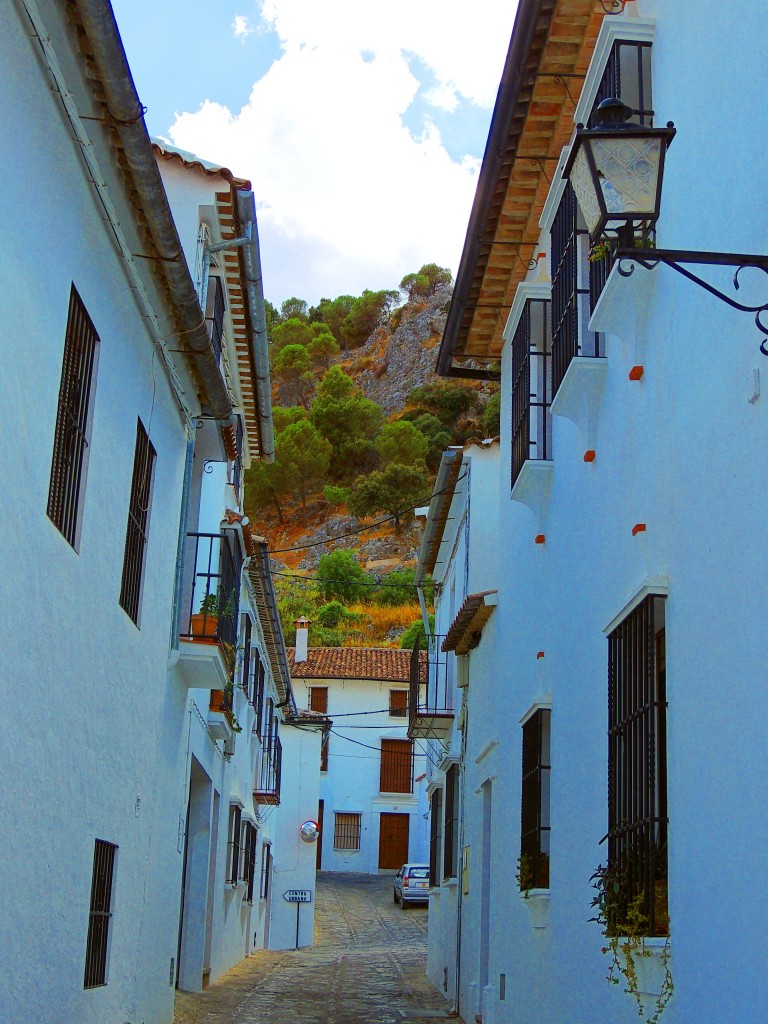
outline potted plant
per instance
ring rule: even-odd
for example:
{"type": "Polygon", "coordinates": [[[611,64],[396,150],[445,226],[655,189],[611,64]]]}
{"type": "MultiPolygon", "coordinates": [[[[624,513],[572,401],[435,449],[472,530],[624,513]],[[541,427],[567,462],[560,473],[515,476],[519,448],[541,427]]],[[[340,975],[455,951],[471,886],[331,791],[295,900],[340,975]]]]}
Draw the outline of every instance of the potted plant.
{"type": "Polygon", "coordinates": [[[199,612],[190,616],[190,632],[194,639],[208,640],[215,640],[217,635],[219,612],[219,598],[217,593],[207,592],[201,602],[199,612]]]}

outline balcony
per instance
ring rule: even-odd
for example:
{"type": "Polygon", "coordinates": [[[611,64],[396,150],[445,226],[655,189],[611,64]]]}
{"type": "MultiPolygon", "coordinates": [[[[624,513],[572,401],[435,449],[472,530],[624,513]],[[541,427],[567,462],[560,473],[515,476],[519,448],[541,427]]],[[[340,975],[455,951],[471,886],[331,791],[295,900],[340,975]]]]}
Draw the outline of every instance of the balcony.
{"type": "Polygon", "coordinates": [[[214,739],[226,741],[232,738],[236,722],[232,709],[232,695],[223,689],[213,689],[210,694],[209,706],[207,719],[209,731],[214,739]]]}
{"type": "Polygon", "coordinates": [[[262,746],[262,752],[256,778],[254,793],[254,801],[259,804],[276,805],[280,804],[280,794],[282,751],[280,739],[273,735],[267,737],[262,746]]]}
{"type": "Polygon", "coordinates": [[[436,635],[428,635],[426,652],[420,652],[418,641],[411,655],[409,702],[409,719],[408,736],[412,739],[442,739],[450,732],[454,716],[453,701],[453,681],[449,680],[448,665],[448,655],[441,650],[445,637],[436,635]]]}

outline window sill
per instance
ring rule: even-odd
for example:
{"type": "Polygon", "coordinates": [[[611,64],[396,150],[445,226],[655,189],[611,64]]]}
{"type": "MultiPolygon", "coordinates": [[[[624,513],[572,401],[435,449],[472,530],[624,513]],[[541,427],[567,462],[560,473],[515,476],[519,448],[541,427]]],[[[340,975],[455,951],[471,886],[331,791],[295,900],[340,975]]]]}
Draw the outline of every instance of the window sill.
{"type": "Polygon", "coordinates": [[[576,356],[571,361],[551,405],[552,414],[570,419],[577,426],[586,449],[596,447],[596,419],[604,387],[607,370],[607,360],[603,357],[576,356]]]}
{"type": "MultiPolygon", "coordinates": [[[[633,957],[637,976],[638,990],[639,995],[646,1000],[657,998],[661,992],[666,977],[665,958],[664,954],[666,950],[671,961],[671,943],[669,937],[659,936],[650,936],[642,940],[646,955],[637,955],[633,957]]],[[[611,956],[607,952],[604,956],[611,956]]],[[[604,937],[603,943],[607,941],[604,937]]],[[[602,949],[607,948],[603,945],[602,949]]]]}
{"type": "Polygon", "coordinates": [[[546,928],[548,924],[550,900],[550,889],[546,888],[535,888],[519,893],[520,899],[528,909],[534,929],[542,929],[546,928]]]}
{"type": "Polygon", "coordinates": [[[523,465],[510,493],[511,500],[524,504],[537,516],[542,516],[548,500],[554,471],[554,462],[550,460],[527,460],[523,465]]]}
{"type": "Polygon", "coordinates": [[[653,296],[658,286],[659,276],[637,265],[625,260],[617,262],[612,268],[588,324],[589,331],[611,334],[622,341],[633,365],[642,364],[646,331],[644,327],[648,309],[653,308],[653,296]],[[618,272],[623,261],[625,265],[624,270],[632,268],[632,272],[627,276],[618,272]]]}

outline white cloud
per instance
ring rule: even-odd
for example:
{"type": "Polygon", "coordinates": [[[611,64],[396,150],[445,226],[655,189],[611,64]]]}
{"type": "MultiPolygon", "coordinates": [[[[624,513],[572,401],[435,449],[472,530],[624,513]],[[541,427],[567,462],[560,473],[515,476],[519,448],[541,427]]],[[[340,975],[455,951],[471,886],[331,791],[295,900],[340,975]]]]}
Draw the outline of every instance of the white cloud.
{"type": "Polygon", "coordinates": [[[253,87],[248,103],[237,113],[209,100],[198,112],[181,114],[169,132],[175,144],[230,167],[237,175],[252,178],[258,205],[266,294],[275,303],[294,293],[312,302],[341,293],[396,286],[403,275],[432,260],[457,270],[480,162],[470,155],[459,161],[451,159],[436,127],[428,122],[421,137],[414,138],[402,120],[421,87],[414,71],[413,55],[430,68],[434,79],[425,99],[444,112],[455,110],[460,98],[491,107],[496,92],[514,12],[496,0],[475,0],[471,21],[459,0],[392,0],[385,10],[367,0],[262,0],[263,15],[279,34],[284,53],[253,87]],[[503,40],[489,55],[488,38],[503,40]]]}
{"type": "Polygon", "coordinates": [[[235,15],[234,21],[232,27],[235,36],[243,38],[253,33],[255,29],[249,28],[248,17],[240,15],[235,15]]]}

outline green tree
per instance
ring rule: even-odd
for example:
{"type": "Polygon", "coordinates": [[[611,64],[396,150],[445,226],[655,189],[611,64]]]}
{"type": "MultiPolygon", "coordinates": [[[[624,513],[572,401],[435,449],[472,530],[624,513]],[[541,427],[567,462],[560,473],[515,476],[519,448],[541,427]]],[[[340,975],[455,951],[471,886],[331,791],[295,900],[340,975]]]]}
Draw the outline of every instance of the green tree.
{"type": "MultiPolygon", "coordinates": [[[[426,649],[426,634],[422,618],[414,621],[402,635],[400,639],[400,648],[412,650],[418,639],[420,650],[426,649]]],[[[431,632],[434,628],[434,615],[430,613],[428,617],[431,632]]]]}
{"type": "Polygon", "coordinates": [[[309,493],[324,480],[327,475],[331,456],[331,446],[308,420],[301,420],[290,425],[276,437],[276,459],[285,469],[294,487],[299,491],[306,520],[306,504],[309,493]]]}
{"type": "Polygon", "coordinates": [[[399,532],[402,519],[412,517],[414,507],[426,500],[425,495],[428,490],[428,478],[426,466],[413,467],[392,463],[380,471],[375,471],[364,477],[358,477],[353,488],[348,505],[349,511],[355,516],[366,516],[384,512],[394,519],[395,531],[399,532]]]}
{"type": "Polygon", "coordinates": [[[375,329],[386,321],[399,297],[399,292],[383,290],[379,291],[364,290],[360,298],[356,300],[352,308],[345,318],[341,328],[342,337],[349,347],[355,348],[360,346],[366,342],[375,329]]]}
{"type": "Polygon", "coordinates": [[[406,275],[400,282],[400,289],[407,292],[409,300],[426,297],[433,295],[442,284],[449,284],[452,280],[452,273],[446,268],[441,267],[434,263],[422,265],[418,272],[406,275]]]}
{"type": "Polygon", "coordinates": [[[363,587],[357,585],[368,581],[368,577],[351,551],[339,549],[319,558],[316,579],[318,590],[325,601],[338,601],[344,604],[350,604],[360,599],[363,587]]]}
{"type": "Polygon", "coordinates": [[[339,366],[333,366],[318,385],[316,401],[345,399],[354,395],[356,391],[355,382],[339,366]]]}
{"type": "Polygon", "coordinates": [[[306,348],[298,343],[285,346],[275,357],[273,367],[275,376],[281,379],[288,385],[293,401],[303,402],[314,385],[315,381],[310,371],[311,367],[311,358],[306,348]]]}
{"type": "Polygon", "coordinates": [[[244,479],[245,485],[244,505],[247,510],[266,508],[270,505],[274,507],[280,523],[284,522],[281,502],[281,498],[291,492],[294,486],[294,478],[292,472],[288,469],[276,458],[274,463],[268,464],[259,462],[252,465],[245,473],[244,479]]]}
{"type": "Polygon", "coordinates": [[[331,332],[326,330],[322,333],[317,334],[306,348],[313,361],[327,369],[330,365],[331,359],[340,353],[340,347],[336,340],[331,332]]]}
{"type": "Polygon", "coordinates": [[[337,505],[346,504],[349,499],[350,489],[346,487],[327,485],[323,489],[323,495],[326,501],[332,504],[337,505]]]}
{"type": "Polygon", "coordinates": [[[292,297],[285,300],[281,305],[281,311],[280,316],[283,321],[296,317],[301,320],[308,321],[308,306],[306,301],[296,297],[292,297]]]}
{"type": "Polygon", "coordinates": [[[292,317],[275,325],[272,330],[271,337],[272,348],[274,352],[278,352],[290,345],[301,345],[305,347],[311,343],[314,337],[314,332],[309,324],[297,317],[292,317]]]}
{"type": "Polygon", "coordinates": [[[490,397],[483,412],[483,426],[486,437],[494,437],[500,434],[500,408],[501,394],[498,392],[490,397]]]}
{"type": "Polygon", "coordinates": [[[273,424],[275,432],[278,433],[282,431],[291,424],[308,418],[308,412],[303,406],[289,406],[285,407],[273,406],[273,424]]]}
{"type": "Polygon", "coordinates": [[[427,440],[428,449],[425,460],[429,469],[436,470],[439,466],[442,454],[451,443],[451,435],[445,428],[443,424],[437,417],[430,413],[422,413],[411,421],[416,429],[420,431],[427,440]]]}
{"type": "Polygon", "coordinates": [[[381,459],[384,464],[397,463],[408,466],[425,463],[429,447],[427,439],[413,424],[405,420],[401,420],[393,423],[386,423],[382,428],[375,442],[376,449],[381,459]]]}
{"type": "Polygon", "coordinates": [[[336,478],[347,478],[369,467],[373,460],[373,440],[379,432],[383,419],[381,408],[356,389],[352,380],[335,365],[328,372],[318,386],[317,393],[310,407],[310,417],[312,422],[333,448],[332,472],[336,478]]]}
{"type": "Polygon", "coordinates": [[[472,406],[474,402],[473,392],[465,386],[434,383],[420,386],[412,390],[408,399],[410,404],[423,406],[434,414],[446,425],[454,423],[459,416],[467,412],[472,406]]]}
{"type": "Polygon", "coordinates": [[[309,309],[308,314],[312,320],[325,323],[340,345],[344,343],[342,332],[342,324],[357,300],[353,295],[343,295],[332,300],[322,297],[318,305],[309,309]]]}

